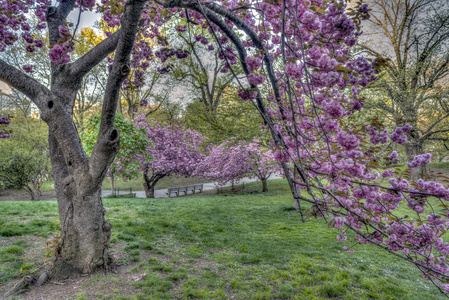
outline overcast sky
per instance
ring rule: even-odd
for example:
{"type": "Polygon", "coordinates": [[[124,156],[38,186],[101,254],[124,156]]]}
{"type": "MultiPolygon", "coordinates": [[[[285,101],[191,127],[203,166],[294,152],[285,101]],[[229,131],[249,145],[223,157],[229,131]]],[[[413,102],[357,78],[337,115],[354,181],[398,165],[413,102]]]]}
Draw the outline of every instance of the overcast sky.
{"type": "MultiPolygon", "coordinates": [[[[94,12],[86,11],[81,14],[81,18],[80,25],[78,30],[83,27],[90,27],[94,25],[95,21],[99,20],[100,16],[101,15],[94,12]]],[[[76,24],[78,19],[79,11],[77,8],[70,13],[68,18],[70,22],[76,24]]],[[[79,33],[79,32],[80,31],[76,32],[79,33]]]]}

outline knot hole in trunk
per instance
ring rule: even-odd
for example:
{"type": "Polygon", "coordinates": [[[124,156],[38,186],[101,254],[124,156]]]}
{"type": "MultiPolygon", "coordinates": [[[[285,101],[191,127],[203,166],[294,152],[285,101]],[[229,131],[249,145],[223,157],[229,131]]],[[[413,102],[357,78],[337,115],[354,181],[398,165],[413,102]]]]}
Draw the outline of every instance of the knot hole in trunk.
{"type": "Polygon", "coordinates": [[[121,75],[124,77],[128,75],[130,71],[130,70],[129,66],[125,64],[126,65],[123,65],[120,69],[121,75]]]}
{"type": "Polygon", "coordinates": [[[118,136],[118,130],[114,128],[111,133],[110,138],[111,141],[114,141],[118,136]]]}

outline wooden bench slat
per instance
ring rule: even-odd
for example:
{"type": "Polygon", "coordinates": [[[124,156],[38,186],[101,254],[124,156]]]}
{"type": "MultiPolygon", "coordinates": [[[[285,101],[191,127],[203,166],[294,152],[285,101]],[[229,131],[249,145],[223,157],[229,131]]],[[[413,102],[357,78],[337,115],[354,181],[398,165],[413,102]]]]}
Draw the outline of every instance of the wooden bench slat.
{"type": "Polygon", "coordinates": [[[195,192],[195,187],[193,186],[187,186],[187,190],[186,193],[187,195],[190,191],[193,195],[195,192]]]}

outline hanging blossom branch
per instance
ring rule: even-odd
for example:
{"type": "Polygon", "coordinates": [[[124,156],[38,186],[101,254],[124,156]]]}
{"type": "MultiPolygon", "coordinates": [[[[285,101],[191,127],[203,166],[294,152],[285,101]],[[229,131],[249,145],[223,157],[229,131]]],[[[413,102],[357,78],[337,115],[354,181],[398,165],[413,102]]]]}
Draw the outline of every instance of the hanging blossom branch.
{"type": "MultiPolygon", "coordinates": [[[[260,110],[263,116],[278,138],[273,141],[277,160],[294,166],[290,175],[295,189],[306,189],[309,197],[297,193],[296,198],[312,203],[310,213],[324,217],[329,216],[330,225],[343,230],[337,237],[341,240],[347,240],[345,227],[355,232],[360,244],[372,243],[414,264],[423,272],[423,276],[435,284],[445,293],[449,290],[447,260],[449,245],[440,238],[447,231],[448,215],[436,211],[428,204],[428,198],[433,196],[445,201],[449,201],[449,190],[436,182],[420,180],[412,183],[390,166],[398,161],[398,154],[392,150],[391,143],[404,143],[411,128],[407,123],[390,134],[379,123],[363,124],[348,123],[349,118],[364,106],[358,96],[359,91],[377,77],[376,63],[361,57],[351,58],[350,51],[360,34],[357,18],[367,16],[368,8],[363,4],[351,16],[345,15],[345,6],[337,1],[326,5],[319,1],[305,2],[292,0],[278,4],[247,1],[244,5],[258,8],[249,12],[242,4],[227,3],[225,8],[222,3],[212,2],[180,1],[162,4],[171,7],[190,8],[189,15],[193,20],[216,34],[220,47],[225,48],[228,60],[234,51],[239,55],[243,43],[246,53],[246,57],[239,56],[249,83],[259,87],[265,84],[268,77],[271,91],[263,96],[266,113],[260,110]],[[249,40],[239,42],[228,32],[233,25],[241,29],[249,40]],[[417,218],[397,217],[394,210],[406,205],[417,218]],[[380,186],[376,180],[381,177],[387,178],[390,186],[380,186]],[[253,14],[262,14],[263,27],[253,14]],[[219,14],[223,19],[218,19],[211,12],[219,14]],[[381,168],[388,168],[380,174],[377,170],[381,168]],[[227,45],[226,37],[235,46],[227,45]],[[389,143],[384,149],[378,145],[389,143]]],[[[410,167],[416,167],[429,162],[430,155],[423,155],[415,158],[410,167]]],[[[241,93],[242,99],[248,99],[247,94],[241,93]]]]}

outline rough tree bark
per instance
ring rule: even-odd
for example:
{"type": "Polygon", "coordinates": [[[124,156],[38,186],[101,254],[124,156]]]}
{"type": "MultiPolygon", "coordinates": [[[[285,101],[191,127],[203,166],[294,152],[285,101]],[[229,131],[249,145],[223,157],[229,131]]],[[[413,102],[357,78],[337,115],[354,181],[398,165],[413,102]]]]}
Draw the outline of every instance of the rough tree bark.
{"type": "MultiPolygon", "coordinates": [[[[49,139],[50,153],[61,227],[61,237],[58,242],[55,263],[52,274],[53,278],[62,278],[77,274],[91,273],[100,268],[107,268],[110,261],[108,249],[112,225],[104,217],[105,212],[101,197],[101,186],[107,171],[119,148],[119,132],[113,127],[120,86],[129,73],[129,61],[140,16],[145,0],[132,0],[127,2],[123,16],[121,29],[93,48],[85,55],[74,62],[64,65],[52,64],[52,75],[51,88],[48,89],[27,75],[0,59],[0,79],[29,97],[38,107],[41,113],[41,118],[49,125],[49,139]],[[103,105],[99,136],[90,159],[86,156],[73,120],[73,110],[76,94],[80,87],[83,77],[96,65],[115,50],[115,60],[110,69],[103,105]]],[[[47,19],[51,46],[60,39],[58,27],[73,9],[75,4],[75,0],[62,0],[57,7],[50,7],[47,12],[47,19]]]]}

